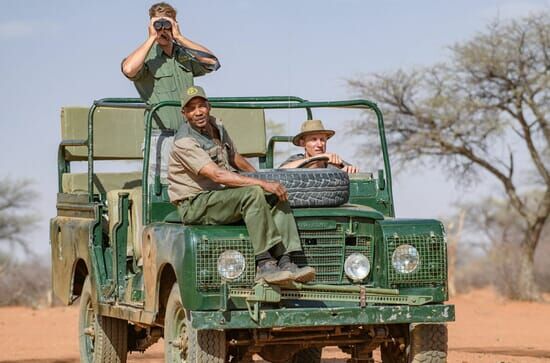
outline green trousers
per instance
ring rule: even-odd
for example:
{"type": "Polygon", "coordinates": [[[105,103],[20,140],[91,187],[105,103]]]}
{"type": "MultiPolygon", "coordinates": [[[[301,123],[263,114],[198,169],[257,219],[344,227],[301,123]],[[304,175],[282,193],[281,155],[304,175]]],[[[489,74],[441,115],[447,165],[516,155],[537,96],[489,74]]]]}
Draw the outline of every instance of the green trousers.
{"type": "Polygon", "coordinates": [[[245,222],[255,255],[263,253],[281,242],[288,253],[302,250],[295,221],[288,202],[279,202],[272,207],[265,198],[278,200],[273,194],[267,193],[259,186],[248,186],[246,187],[230,188],[222,190],[203,192],[178,204],[178,210],[184,224],[197,224],[216,225],[233,223],[241,220],[245,222]]]}

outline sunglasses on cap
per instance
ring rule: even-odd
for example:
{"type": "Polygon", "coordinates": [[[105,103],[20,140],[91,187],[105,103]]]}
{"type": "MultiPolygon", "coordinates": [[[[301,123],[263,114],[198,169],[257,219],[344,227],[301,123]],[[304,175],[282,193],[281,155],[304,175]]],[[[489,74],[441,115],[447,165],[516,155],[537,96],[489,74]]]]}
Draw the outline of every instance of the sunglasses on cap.
{"type": "Polygon", "coordinates": [[[156,20],[153,24],[154,28],[158,31],[162,29],[164,29],[168,30],[172,29],[172,24],[169,20],[165,19],[158,19],[160,20],[156,20]]]}

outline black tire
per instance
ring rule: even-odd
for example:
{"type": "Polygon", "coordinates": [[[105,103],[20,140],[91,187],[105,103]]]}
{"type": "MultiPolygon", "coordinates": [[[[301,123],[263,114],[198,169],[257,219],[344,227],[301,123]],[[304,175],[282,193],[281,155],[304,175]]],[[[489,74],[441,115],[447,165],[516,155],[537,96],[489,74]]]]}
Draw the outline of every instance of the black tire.
{"type": "Polygon", "coordinates": [[[79,340],[81,361],[87,363],[125,363],[127,359],[128,342],[128,321],[95,314],[92,305],[92,296],[90,280],[88,276],[85,281],[80,299],[79,330],[79,340]]]}
{"type": "Polygon", "coordinates": [[[181,362],[185,362],[187,355],[188,338],[186,332],[186,320],[185,311],[182,305],[179,287],[177,283],[175,283],[172,288],[168,299],[165,316],[164,337],[165,362],[177,363],[181,362]]]}
{"type": "Polygon", "coordinates": [[[275,169],[241,174],[258,179],[276,181],[284,185],[288,192],[290,207],[333,207],[341,205],[347,202],[349,197],[349,179],[348,174],[340,170],[328,168],[326,169],[275,169]]]}
{"type": "Polygon", "coordinates": [[[447,353],[448,335],[447,326],[443,324],[418,324],[412,326],[410,333],[410,363],[443,363],[447,362],[447,353]]]}
{"type": "Polygon", "coordinates": [[[178,284],[176,282],[171,290],[168,300],[166,309],[164,335],[165,353],[165,362],[178,363],[224,363],[227,355],[225,333],[224,331],[210,330],[197,330],[193,328],[185,314],[185,310],[182,305],[180,292],[178,284]]]}
{"type": "Polygon", "coordinates": [[[216,330],[197,330],[193,328],[188,319],[187,321],[188,348],[188,355],[186,363],[225,363],[226,359],[226,345],[225,332],[216,330]]]}
{"type": "Polygon", "coordinates": [[[289,363],[319,363],[321,362],[322,350],[321,348],[308,348],[298,352],[294,355],[292,359],[289,363]]]}

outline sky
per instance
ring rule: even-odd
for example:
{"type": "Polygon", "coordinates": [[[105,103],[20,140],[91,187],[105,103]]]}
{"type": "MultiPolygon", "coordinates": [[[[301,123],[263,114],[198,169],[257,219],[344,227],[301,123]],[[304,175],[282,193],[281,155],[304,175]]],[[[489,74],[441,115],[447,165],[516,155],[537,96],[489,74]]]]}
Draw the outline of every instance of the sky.
{"type": "MultiPolygon", "coordinates": [[[[295,95],[311,100],[340,100],[356,98],[345,81],[365,74],[426,66],[445,60],[449,55],[448,46],[466,40],[484,29],[491,20],[515,18],[550,8],[550,0],[403,1],[333,0],[231,0],[178,1],[171,2],[178,11],[178,19],[183,35],[211,49],[223,64],[219,71],[197,79],[196,84],[204,86],[210,96],[246,96],[295,95]]],[[[57,187],[57,147],[60,141],[60,107],[65,106],[89,106],[94,100],[107,97],[137,97],[134,86],[120,72],[120,61],[146,39],[149,7],[154,1],[119,0],[115,1],[0,0],[0,152],[0,178],[32,179],[39,196],[32,204],[41,221],[28,239],[39,254],[49,252],[48,220],[54,216],[57,187]]],[[[394,175],[394,199],[398,217],[444,217],[452,214],[457,201],[476,197],[493,189],[495,184],[482,182],[469,189],[457,186],[437,169],[408,171],[394,175]]],[[[339,139],[333,143],[334,150],[353,159],[353,145],[344,142],[343,130],[337,130],[339,139]]],[[[283,122],[292,135],[303,120],[289,115],[283,122]]]]}

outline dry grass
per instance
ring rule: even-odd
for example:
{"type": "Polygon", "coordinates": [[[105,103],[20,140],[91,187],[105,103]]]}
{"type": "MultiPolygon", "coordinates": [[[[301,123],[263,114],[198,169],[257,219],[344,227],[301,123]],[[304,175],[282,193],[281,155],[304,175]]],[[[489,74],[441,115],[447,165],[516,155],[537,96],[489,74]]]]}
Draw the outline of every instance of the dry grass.
{"type": "Polygon", "coordinates": [[[50,305],[51,277],[49,260],[45,257],[37,257],[21,262],[9,260],[4,258],[0,265],[0,302],[0,306],[8,306],[13,305],[18,306],[41,307],[50,305]]]}

